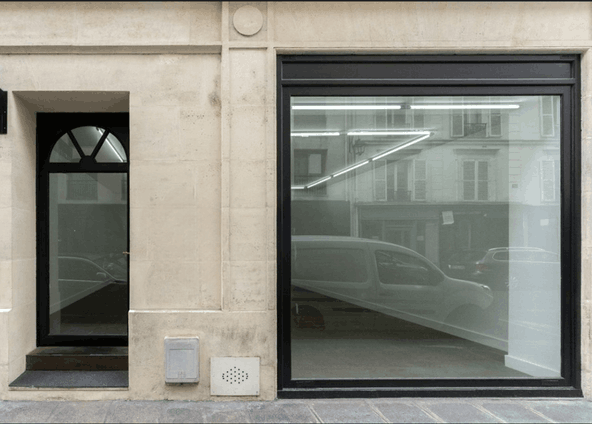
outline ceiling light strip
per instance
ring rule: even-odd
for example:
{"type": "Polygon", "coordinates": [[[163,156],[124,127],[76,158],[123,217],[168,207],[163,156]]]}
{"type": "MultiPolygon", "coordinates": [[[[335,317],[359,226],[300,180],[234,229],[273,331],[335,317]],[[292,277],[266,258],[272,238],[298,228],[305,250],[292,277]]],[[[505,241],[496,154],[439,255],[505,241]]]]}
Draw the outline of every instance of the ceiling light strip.
{"type": "Polygon", "coordinates": [[[340,175],[344,174],[360,167],[370,162],[370,160],[366,160],[364,161],[359,163],[353,166],[340,171],[331,175],[334,177],[336,177],[340,175]]]}
{"type": "Polygon", "coordinates": [[[332,176],[328,176],[328,177],[323,178],[316,181],[310,184],[306,185],[307,190],[308,189],[313,187],[326,181],[327,181],[332,178],[332,176]]]}
{"type": "Polygon", "coordinates": [[[401,109],[401,105],[296,105],[291,107],[294,110],[396,110],[401,109]]]}
{"type": "Polygon", "coordinates": [[[394,135],[420,135],[418,136],[426,135],[430,135],[430,131],[375,131],[360,130],[356,131],[351,131],[346,134],[349,136],[373,136],[394,135]]]}
{"type": "Polygon", "coordinates": [[[470,104],[468,105],[411,105],[410,108],[413,109],[435,110],[466,109],[518,109],[520,106],[516,104],[470,104]]]}
{"type": "Polygon", "coordinates": [[[351,166],[332,174],[328,176],[315,181],[305,186],[292,186],[291,189],[293,190],[308,189],[327,181],[331,179],[344,174],[367,164],[371,162],[379,159],[389,155],[405,148],[415,144],[430,137],[431,133],[429,132],[422,132],[424,133],[428,133],[416,139],[409,142],[404,143],[396,147],[385,152],[379,154],[369,159],[351,166]]]}
{"type": "Polygon", "coordinates": [[[417,139],[412,141],[396,147],[378,155],[371,158],[370,160],[373,161],[377,160],[396,152],[424,140],[430,136],[430,134],[427,134],[417,139]]]}
{"type": "MultiPolygon", "coordinates": [[[[402,105],[293,105],[291,110],[397,110],[402,109],[402,105]]],[[[517,104],[477,104],[455,105],[423,105],[415,104],[407,106],[411,109],[437,110],[464,109],[517,109],[521,106],[517,104]]]]}
{"type": "Polygon", "coordinates": [[[341,132],[308,132],[310,133],[304,132],[295,132],[290,134],[293,137],[302,137],[321,136],[339,136],[341,132]]]}

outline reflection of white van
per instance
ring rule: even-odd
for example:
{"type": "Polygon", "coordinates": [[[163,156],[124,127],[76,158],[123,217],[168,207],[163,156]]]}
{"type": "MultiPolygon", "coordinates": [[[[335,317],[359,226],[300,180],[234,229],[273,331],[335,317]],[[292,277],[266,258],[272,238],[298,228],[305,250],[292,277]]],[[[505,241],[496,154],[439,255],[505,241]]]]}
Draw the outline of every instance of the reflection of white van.
{"type": "Polygon", "coordinates": [[[362,307],[499,348],[505,345],[491,340],[482,332],[488,327],[494,326],[497,319],[486,311],[494,299],[488,286],[448,277],[426,258],[409,249],[393,244],[367,239],[331,236],[292,236],[291,268],[291,280],[293,286],[305,289],[362,307]]]}

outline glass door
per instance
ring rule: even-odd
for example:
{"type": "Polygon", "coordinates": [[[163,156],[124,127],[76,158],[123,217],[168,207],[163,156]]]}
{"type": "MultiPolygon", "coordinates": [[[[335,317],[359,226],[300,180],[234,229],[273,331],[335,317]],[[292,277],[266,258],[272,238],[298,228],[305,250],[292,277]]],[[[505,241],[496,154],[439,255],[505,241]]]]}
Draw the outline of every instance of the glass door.
{"type": "Polygon", "coordinates": [[[129,308],[129,264],[128,193],[127,114],[41,114],[38,118],[38,135],[40,156],[45,161],[40,161],[38,198],[40,206],[39,235],[39,284],[38,327],[39,345],[127,345],[127,316],[129,308]]]}

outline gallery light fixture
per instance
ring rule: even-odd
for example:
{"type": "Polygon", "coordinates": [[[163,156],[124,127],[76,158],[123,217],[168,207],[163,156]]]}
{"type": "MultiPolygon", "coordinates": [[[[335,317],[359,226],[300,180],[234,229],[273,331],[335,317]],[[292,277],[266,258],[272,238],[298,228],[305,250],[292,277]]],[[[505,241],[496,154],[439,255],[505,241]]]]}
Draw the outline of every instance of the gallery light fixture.
{"type": "MultiPolygon", "coordinates": [[[[125,161],[118,152],[110,141],[109,138],[109,134],[108,134],[105,140],[105,143],[107,143],[111,149],[115,154],[118,158],[121,163],[125,162],[125,161]]],[[[101,134],[101,136],[105,134],[103,133],[106,132],[102,129],[97,127],[97,129],[101,134]]]]}
{"type": "Polygon", "coordinates": [[[383,131],[361,130],[351,131],[346,134],[352,136],[373,136],[396,135],[429,135],[431,131],[406,131],[402,130],[400,131],[396,130],[390,131],[383,131]]]}
{"type": "Polygon", "coordinates": [[[420,132],[421,136],[413,140],[401,144],[395,147],[356,164],[346,167],[328,176],[324,177],[304,186],[291,186],[292,190],[310,189],[311,188],[334,178],[361,167],[371,162],[382,158],[403,149],[415,144],[426,139],[432,135],[432,133],[428,131],[421,131],[409,132],[416,135],[420,132]]]}
{"type": "Polygon", "coordinates": [[[448,110],[479,109],[518,109],[520,106],[516,104],[473,104],[457,105],[451,104],[453,105],[411,105],[410,108],[413,109],[436,110],[448,110]]]}
{"type": "Polygon", "coordinates": [[[339,136],[341,132],[295,132],[291,133],[292,138],[293,137],[312,137],[335,136],[339,136]]]}
{"type": "Polygon", "coordinates": [[[291,107],[294,110],[396,110],[401,109],[401,105],[295,105],[291,107]]]}
{"type": "Polygon", "coordinates": [[[364,160],[366,161],[361,162],[350,167],[344,169],[332,175],[334,177],[344,174],[360,167],[370,162],[369,160],[364,160]]]}
{"type": "Polygon", "coordinates": [[[308,185],[306,185],[306,189],[311,188],[317,185],[329,180],[329,179],[333,178],[333,175],[327,177],[325,177],[314,182],[308,185]]]}
{"type": "Polygon", "coordinates": [[[409,142],[405,143],[394,148],[386,151],[378,155],[371,158],[372,161],[374,161],[382,158],[403,149],[415,144],[428,138],[431,134],[429,133],[425,135],[409,142]]]}
{"type": "Polygon", "coordinates": [[[292,106],[292,110],[398,110],[404,108],[430,110],[447,110],[480,109],[517,109],[521,106],[517,104],[451,104],[447,105],[427,104],[414,104],[412,105],[296,105],[292,106]]]}

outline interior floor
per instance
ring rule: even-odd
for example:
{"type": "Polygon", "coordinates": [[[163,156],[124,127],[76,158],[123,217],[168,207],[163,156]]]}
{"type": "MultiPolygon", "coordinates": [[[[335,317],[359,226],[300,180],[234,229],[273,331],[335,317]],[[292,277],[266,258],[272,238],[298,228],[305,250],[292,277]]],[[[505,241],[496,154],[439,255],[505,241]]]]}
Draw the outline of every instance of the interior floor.
{"type": "MultiPolygon", "coordinates": [[[[506,352],[373,311],[331,299],[322,306],[323,314],[310,310],[308,322],[292,319],[292,378],[311,379],[349,378],[353,379],[402,378],[471,378],[528,377],[528,375],[506,367],[503,360],[506,352]]],[[[303,315],[301,305],[298,312],[303,315]]]]}
{"type": "Polygon", "coordinates": [[[113,283],[50,315],[50,335],[126,335],[128,323],[128,285],[113,283]]]}

